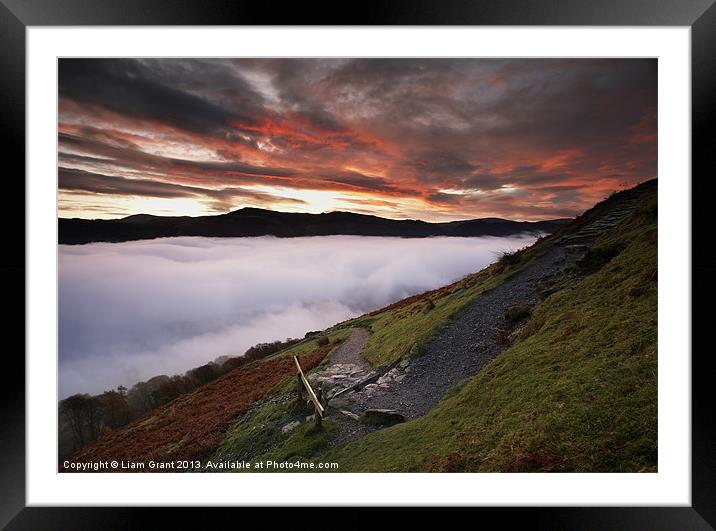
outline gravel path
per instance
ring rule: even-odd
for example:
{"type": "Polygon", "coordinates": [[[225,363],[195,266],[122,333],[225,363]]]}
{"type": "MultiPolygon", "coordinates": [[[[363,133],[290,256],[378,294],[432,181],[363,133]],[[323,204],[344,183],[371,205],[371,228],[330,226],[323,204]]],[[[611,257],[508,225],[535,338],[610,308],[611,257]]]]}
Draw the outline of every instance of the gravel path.
{"type": "Polygon", "coordinates": [[[329,363],[321,370],[313,373],[307,378],[314,388],[321,389],[324,397],[330,399],[370,377],[376,375],[369,363],[362,357],[362,352],[370,336],[368,330],[357,327],[350,329],[351,333],[347,340],[332,354],[329,363]]]}
{"type": "Polygon", "coordinates": [[[374,388],[368,387],[354,398],[362,409],[394,409],[409,419],[422,416],[435,406],[449,388],[460,381],[477,373],[507,346],[496,341],[496,336],[506,325],[505,310],[516,305],[534,306],[540,300],[535,288],[538,281],[559,271],[576,260],[575,255],[566,252],[564,248],[553,246],[545,253],[531,262],[529,266],[497,287],[481,296],[465,308],[427,343],[425,354],[411,360],[401,373],[400,369],[395,370],[400,380],[394,384],[389,380],[386,385],[378,385],[374,388]]]}
{"type": "Polygon", "coordinates": [[[378,375],[364,358],[362,352],[370,336],[369,332],[366,328],[355,327],[350,330],[351,334],[344,344],[332,354],[330,361],[322,371],[313,373],[309,377],[309,381],[322,389],[323,395],[329,398],[328,403],[335,409],[330,414],[331,420],[337,423],[341,429],[328,446],[332,447],[347,442],[359,439],[368,433],[379,428],[360,422],[354,408],[341,408],[338,399],[333,399],[336,395],[345,394],[346,390],[374,378],[378,375]]]}
{"type": "Polygon", "coordinates": [[[362,357],[362,352],[370,336],[368,330],[364,328],[351,328],[351,334],[347,340],[332,356],[329,365],[344,364],[351,364],[365,370],[370,371],[372,366],[362,357]]]}
{"type": "Polygon", "coordinates": [[[495,341],[497,336],[510,326],[505,317],[505,310],[518,304],[531,308],[541,299],[537,289],[540,281],[549,277],[558,277],[562,271],[582,258],[597,238],[631,213],[641,200],[642,192],[636,192],[628,196],[574,234],[550,243],[543,254],[535,258],[523,269],[495,288],[485,293],[469,304],[451,320],[427,343],[425,352],[422,356],[405,361],[372,384],[350,394],[351,409],[361,411],[368,409],[389,409],[399,412],[407,419],[424,415],[440,401],[450,387],[477,373],[507,347],[507,343],[495,341]]]}
{"type": "Polygon", "coordinates": [[[634,193],[613,207],[609,211],[571,235],[551,242],[543,254],[533,260],[523,269],[495,288],[485,293],[470,303],[442,328],[427,344],[424,355],[404,361],[383,375],[371,371],[361,354],[369,336],[366,330],[354,328],[348,341],[335,353],[327,371],[329,384],[336,373],[346,373],[345,367],[359,368],[359,383],[350,388],[345,382],[329,395],[329,406],[342,413],[331,417],[342,427],[333,445],[358,439],[377,427],[367,426],[358,420],[358,415],[369,409],[382,409],[396,411],[408,419],[423,416],[440,401],[450,387],[477,373],[508,346],[505,342],[496,341],[496,336],[509,328],[504,311],[513,306],[522,305],[532,308],[540,299],[537,288],[541,280],[551,277],[560,279],[560,273],[583,257],[599,236],[617,224],[639,204],[641,193],[634,193]]]}

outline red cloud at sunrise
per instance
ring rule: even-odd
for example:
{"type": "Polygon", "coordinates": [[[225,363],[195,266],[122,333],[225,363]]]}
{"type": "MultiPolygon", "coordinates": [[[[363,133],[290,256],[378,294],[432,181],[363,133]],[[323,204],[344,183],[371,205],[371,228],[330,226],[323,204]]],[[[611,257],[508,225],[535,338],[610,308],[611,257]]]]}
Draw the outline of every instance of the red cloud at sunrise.
{"type": "Polygon", "coordinates": [[[221,213],[248,206],[286,211],[317,212],[340,210],[390,217],[441,221],[485,217],[533,220],[575,216],[614,190],[657,177],[657,62],[649,59],[63,59],[59,61],[59,189],[61,217],[110,218],[142,213],[165,215],[197,215],[221,213]]]}

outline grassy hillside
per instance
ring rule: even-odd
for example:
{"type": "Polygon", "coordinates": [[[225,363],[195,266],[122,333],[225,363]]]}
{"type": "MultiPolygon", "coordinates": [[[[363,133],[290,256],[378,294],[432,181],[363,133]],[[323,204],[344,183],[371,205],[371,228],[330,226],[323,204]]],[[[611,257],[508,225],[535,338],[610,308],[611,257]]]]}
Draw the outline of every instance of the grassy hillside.
{"type": "MultiPolygon", "coordinates": [[[[630,217],[600,239],[581,265],[587,276],[578,277],[537,306],[520,339],[477,375],[462,384],[423,418],[375,432],[359,441],[331,451],[319,459],[338,462],[340,471],[655,471],[657,463],[657,254],[656,193],[630,217]]],[[[585,217],[600,215],[597,209],[585,217]]]]}
{"type": "Polygon", "coordinates": [[[126,459],[294,460],[339,463],[338,471],[450,471],[455,472],[526,471],[656,471],[657,460],[657,191],[653,182],[616,195],[599,204],[556,233],[519,252],[506,255],[496,263],[449,286],[411,297],[366,315],[339,324],[284,351],[238,369],[155,410],[130,425],[104,436],[74,456],[74,460],[126,459]],[[467,305],[526,267],[558,240],[576,235],[635,201],[640,206],[597,239],[582,260],[544,285],[544,298],[531,310],[529,319],[512,335],[511,344],[479,372],[452,388],[438,405],[421,418],[369,433],[352,443],[343,442],[340,413],[333,411],[318,430],[305,418],[312,411],[296,398],[294,368],[290,356],[301,353],[304,370],[320,370],[353,327],[364,327],[372,332],[362,355],[376,368],[390,366],[402,358],[422,355],[422,346],[467,305]]]}

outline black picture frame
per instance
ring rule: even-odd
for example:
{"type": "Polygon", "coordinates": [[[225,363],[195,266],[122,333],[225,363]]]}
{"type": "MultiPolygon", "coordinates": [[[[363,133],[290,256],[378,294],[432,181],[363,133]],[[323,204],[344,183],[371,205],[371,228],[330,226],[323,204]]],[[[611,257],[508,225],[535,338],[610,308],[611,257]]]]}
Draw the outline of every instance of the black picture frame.
{"type": "MultiPolygon", "coordinates": [[[[400,0],[347,4],[315,2],[271,4],[232,0],[0,0],[0,146],[5,148],[4,164],[13,163],[4,174],[6,227],[4,234],[9,250],[0,264],[7,312],[4,324],[5,337],[20,340],[12,349],[6,340],[4,367],[6,371],[0,391],[0,524],[11,530],[46,529],[141,529],[162,508],[25,508],[25,365],[24,361],[25,297],[25,234],[17,220],[25,220],[24,202],[17,198],[25,196],[25,130],[25,33],[27,26],[146,25],[454,25],[687,26],[691,28],[692,76],[692,285],[697,286],[692,298],[693,340],[706,335],[713,312],[708,310],[714,300],[716,267],[707,247],[695,244],[706,239],[714,187],[710,168],[716,99],[716,7],[713,0],[425,0],[400,0]]],[[[519,524],[539,529],[713,529],[716,525],[716,444],[714,440],[709,354],[714,348],[698,351],[695,340],[691,351],[665,354],[692,357],[692,507],[523,508],[479,509],[482,524],[497,520],[501,526],[519,524]]],[[[205,527],[207,508],[182,508],[163,515],[164,527],[205,527]]],[[[251,516],[246,509],[239,509],[243,519],[251,516]]],[[[238,509],[213,509],[224,514],[238,509]]]]}

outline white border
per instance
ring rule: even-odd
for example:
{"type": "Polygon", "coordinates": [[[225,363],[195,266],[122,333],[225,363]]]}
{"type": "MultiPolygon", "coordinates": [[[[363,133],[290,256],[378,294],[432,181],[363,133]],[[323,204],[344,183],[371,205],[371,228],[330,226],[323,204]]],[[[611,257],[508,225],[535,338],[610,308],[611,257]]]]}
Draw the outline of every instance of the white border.
{"type": "Polygon", "coordinates": [[[27,264],[27,505],[153,505],[315,504],[317,491],[323,504],[600,505],[690,505],[690,353],[690,28],[681,28],[319,28],[78,28],[32,27],[27,30],[27,264]],[[312,474],[58,474],[56,462],[56,277],[56,95],[56,60],[58,56],[406,56],[561,57],[659,57],[659,67],[659,269],[659,472],[655,474],[335,474],[329,477],[312,474]]]}

